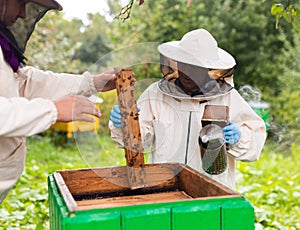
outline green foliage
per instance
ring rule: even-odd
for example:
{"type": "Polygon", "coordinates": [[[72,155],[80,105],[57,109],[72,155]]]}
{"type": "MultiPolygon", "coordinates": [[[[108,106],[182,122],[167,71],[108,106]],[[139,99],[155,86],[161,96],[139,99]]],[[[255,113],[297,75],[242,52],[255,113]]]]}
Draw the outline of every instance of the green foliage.
{"type": "Polygon", "coordinates": [[[281,153],[274,149],[273,143],[270,143],[265,146],[261,157],[257,162],[249,163],[238,162],[237,167],[239,172],[237,176],[238,180],[238,191],[243,194],[255,206],[256,216],[256,225],[257,229],[264,229],[268,230],[279,229],[284,229],[295,230],[300,228],[300,176],[300,169],[296,166],[300,160],[300,155],[299,146],[294,144],[292,146],[290,155],[285,152],[281,153]]]}
{"type": "Polygon", "coordinates": [[[81,45],[75,56],[75,58],[87,63],[92,63],[96,62],[99,58],[108,53],[110,50],[105,44],[103,41],[102,36],[98,36],[94,38],[87,38],[89,39],[85,40],[85,43],[81,45]]]}
{"type": "Polygon", "coordinates": [[[280,69],[280,74],[276,77],[278,77],[278,81],[281,85],[281,89],[277,96],[269,98],[269,100],[271,103],[271,111],[273,119],[273,124],[272,131],[274,135],[289,145],[292,141],[295,142],[299,142],[299,132],[300,128],[299,123],[300,109],[298,105],[300,104],[300,69],[299,65],[300,55],[300,37],[294,32],[288,36],[292,36],[292,43],[288,42],[286,34],[280,33],[279,39],[283,42],[282,54],[277,57],[278,68],[280,69]]]}
{"type": "Polygon", "coordinates": [[[279,28],[279,23],[281,18],[284,18],[284,20],[291,24],[293,27],[298,33],[299,36],[300,34],[300,4],[294,1],[289,0],[282,3],[277,3],[272,6],[271,10],[271,14],[275,16],[276,18],[276,28],[279,28]]]}
{"type": "Polygon", "coordinates": [[[74,61],[73,58],[75,52],[79,47],[80,43],[74,41],[67,36],[65,32],[62,28],[74,27],[74,24],[62,18],[61,14],[54,12],[49,12],[38,24],[28,43],[25,55],[28,57],[28,65],[35,66],[43,70],[51,70],[55,72],[65,72],[80,73],[82,72],[80,63],[78,60],[74,61]]]}
{"type": "Polygon", "coordinates": [[[108,37],[109,24],[102,15],[98,14],[89,14],[89,24],[83,28],[85,30],[82,34],[82,42],[74,57],[75,59],[79,59],[82,62],[90,65],[111,51],[111,43],[108,37]]]}
{"type": "MultiPolygon", "coordinates": [[[[284,18],[288,23],[292,24],[293,28],[300,34],[300,6],[298,2],[290,0],[287,0],[281,3],[277,1],[276,0],[276,4],[273,4],[271,8],[271,14],[275,16],[276,20],[276,28],[279,28],[279,22],[281,18],[284,18]]],[[[132,0],[131,0],[123,7],[122,7],[120,11],[115,17],[117,19],[124,21],[130,18],[131,12],[132,9],[134,4],[133,3],[138,1],[132,0]]],[[[139,5],[143,4],[145,2],[143,1],[139,1],[139,5]]],[[[190,5],[193,1],[189,0],[188,2],[190,5]]],[[[265,2],[267,1],[262,1],[265,2]]]]}

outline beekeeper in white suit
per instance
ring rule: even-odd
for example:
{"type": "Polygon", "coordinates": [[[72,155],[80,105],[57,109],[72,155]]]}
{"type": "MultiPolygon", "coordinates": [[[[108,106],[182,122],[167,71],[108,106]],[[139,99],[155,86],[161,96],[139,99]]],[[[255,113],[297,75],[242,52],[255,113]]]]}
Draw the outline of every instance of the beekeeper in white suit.
{"type": "MultiPolygon", "coordinates": [[[[174,41],[161,44],[158,48],[161,58],[161,68],[163,79],[149,86],[137,101],[140,112],[139,119],[144,149],[151,147],[149,158],[149,163],[156,163],[177,162],[185,164],[212,178],[230,188],[235,190],[235,160],[248,161],[254,161],[259,158],[266,138],[266,131],[264,122],[251,108],[244,100],[233,86],[233,73],[236,63],[234,58],[227,52],[219,47],[213,36],[203,28],[187,32],[180,41],[174,41]],[[229,107],[229,113],[230,123],[222,129],[229,148],[227,152],[228,162],[225,171],[219,174],[211,174],[204,171],[202,164],[199,143],[199,134],[202,128],[201,120],[203,116],[205,105],[220,105],[229,107]]],[[[109,125],[112,138],[122,146],[121,118],[118,106],[114,106],[111,112],[109,125]]]]}
{"type": "Polygon", "coordinates": [[[100,112],[91,101],[87,98],[98,91],[105,91],[115,88],[115,75],[110,71],[94,76],[87,72],[82,75],[58,74],[43,71],[32,67],[26,66],[25,62],[24,51],[28,40],[34,29],[35,25],[44,15],[49,9],[61,10],[62,8],[59,3],[53,0],[0,0],[0,111],[0,205],[22,173],[24,169],[26,150],[26,137],[33,135],[46,130],[57,121],[61,121],[65,122],[74,120],[93,121],[87,114],[93,115],[99,117],[100,112]]]}

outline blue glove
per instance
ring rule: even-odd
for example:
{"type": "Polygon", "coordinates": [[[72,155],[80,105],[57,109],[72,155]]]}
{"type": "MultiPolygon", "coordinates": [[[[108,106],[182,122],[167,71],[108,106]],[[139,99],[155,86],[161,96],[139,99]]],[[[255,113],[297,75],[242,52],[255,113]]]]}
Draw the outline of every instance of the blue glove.
{"type": "MultiPolygon", "coordinates": [[[[118,105],[115,105],[111,111],[110,114],[110,119],[113,123],[115,127],[120,128],[122,128],[121,119],[121,115],[120,110],[118,105]]],[[[138,112],[140,112],[140,108],[138,106],[138,112]]]]}
{"type": "Polygon", "coordinates": [[[115,127],[120,128],[122,128],[121,121],[121,117],[120,110],[118,105],[115,105],[111,111],[110,114],[110,119],[113,123],[115,127]]]}
{"type": "Polygon", "coordinates": [[[230,120],[229,125],[225,126],[223,129],[225,137],[225,142],[228,144],[234,145],[234,144],[238,143],[241,137],[241,133],[238,126],[236,125],[231,121],[230,120]]]}

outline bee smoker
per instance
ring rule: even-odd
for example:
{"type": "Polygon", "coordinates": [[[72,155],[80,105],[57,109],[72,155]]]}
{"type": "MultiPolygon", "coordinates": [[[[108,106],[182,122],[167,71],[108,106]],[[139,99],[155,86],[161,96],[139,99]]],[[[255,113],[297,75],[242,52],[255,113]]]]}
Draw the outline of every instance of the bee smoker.
{"type": "Polygon", "coordinates": [[[206,105],[203,116],[202,121],[202,128],[199,135],[199,141],[202,163],[202,167],[204,171],[212,175],[216,175],[220,174],[226,170],[227,164],[227,153],[225,140],[224,133],[222,129],[225,126],[229,123],[228,114],[228,110],[229,110],[227,106],[206,105]]]}

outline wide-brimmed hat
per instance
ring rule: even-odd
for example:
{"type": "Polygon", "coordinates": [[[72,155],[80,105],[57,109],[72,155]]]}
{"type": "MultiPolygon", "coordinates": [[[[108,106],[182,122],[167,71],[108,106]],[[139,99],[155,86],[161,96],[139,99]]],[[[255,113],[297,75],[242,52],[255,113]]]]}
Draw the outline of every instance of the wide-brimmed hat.
{"type": "Polygon", "coordinates": [[[234,57],[226,51],[218,47],[218,43],[214,38],[207,30],[203,29],[199,29],[188,32],[184,35],[180,41],[173,41],[162,44],[158,46],[158,51],[163,55],[168,58],[172,59],[176,61],[184,63],[198,66],[211,69],[226,69],[233,68],[236,64],[234,57]]]}
{"type": "Polygon", "coordinates": [[[50,9],[62,10],[63,9],[62,7],[57,1],[53,0],[29,0],[34,3],[35,3],[44,7],[46,7],[50,9]]]}

